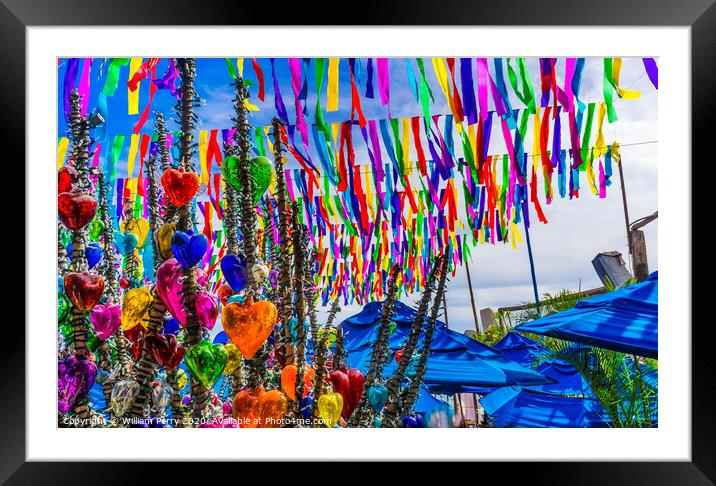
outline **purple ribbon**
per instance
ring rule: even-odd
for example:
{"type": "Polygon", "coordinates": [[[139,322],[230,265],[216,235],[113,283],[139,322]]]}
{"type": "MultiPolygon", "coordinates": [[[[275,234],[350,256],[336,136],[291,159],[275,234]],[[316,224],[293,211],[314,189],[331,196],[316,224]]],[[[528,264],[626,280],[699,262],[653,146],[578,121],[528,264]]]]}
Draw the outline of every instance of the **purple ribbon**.
{"type": "Polygon", "coordinates": [[[173,96],[177,99],[181,99],[181,92],[177,86],[175,86],[175,82],[178,77],[178,72],[176,68],[176,64],[174,59],[170,58],[168,61],[168,66],[167,70],[161,79],[154,80],[153,83],[156,85],[158,89],[169,89],[172,96],[173,96]]]}
{"type": "Polygon", "coordinates": [[[64,80],[63,91],[63,97],[65,112],[65,116],[69,117],[71,110],[70,95],[75,86],[78,72],[79,60],[78,58],[68,59],[64,80]]]}
{"type": "Polygon", "coordinates": [[[654,87],[658,89],[658,68],[656,62],[654,58],[642,58],[643,62],[647,75],[654,86],[654,87]]]}

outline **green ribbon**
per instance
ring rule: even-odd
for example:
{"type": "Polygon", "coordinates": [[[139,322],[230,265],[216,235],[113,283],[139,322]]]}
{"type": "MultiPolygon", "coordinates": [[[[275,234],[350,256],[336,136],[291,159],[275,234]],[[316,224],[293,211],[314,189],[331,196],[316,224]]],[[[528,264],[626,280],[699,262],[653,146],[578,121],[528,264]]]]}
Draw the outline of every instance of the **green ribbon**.
{"type": "MultiPolygon", "coordinates": [[[[582,139],[580,152],[583,161],[586,162],[589,150],[589,142],[591,133],[594,114],[596,103],[589,103],[588,108],[587,120],[585,127],[585,131],[582,139]]],[[[585,171],[587,163],[582,163],[579,168],[580,171],[585,171]]]]}
{"type": "Polygon", "coordinates": [[[102,91],[106,96],[113,96],[115,92],[118,85],[119,79],[119,71],[121,66],[125,66],[129,64],[131,58],[114,58],[109,67],[107,77],[104,85],[102,91]]]}
{"type": "Polygon", "coordinates": [[[233,79],[237,79],[239,77],[237,72],[236,67],[233,62],[229,58],[225,58],[225,62],[226,62],[230,77],[233,79]]]}
{"type": "Polygon", "coordinates": [[[429,129],[430,121],[430,111],[428,99],[428,95],[432,103],[435,101],[431,90],[426,80],[424,62],[422,58],[416,58],[417,63],[420,71],[421,77],[419,89],[419,97],[426,123],[426,134],[429,129]]]}
{"type": "Polygon", "coordinates": [[[519,58],[515,59],[519,70],[519,75],[523,90],[521,91],[518,87],[518,81],[517,74],[512,66],[510,57],[507,59],[508,73],[510,83],[519,99],[528,107],[530,113],[535,114],[536,112],[536,106],[534,92],[528,70],[524,58],[519,58]]]}
{"type": "Polygon", "coordinates": [[[110,162],[110,168],[109,172],[111,173],[110,180],[116,180],[116,171],[117,165],[124,143],[125,139],[125,135],[116,135],[114,139],[111,151],[110,162]]]}
{"type": "Polygon", "coordinates": [[[609,123],[615,122],[618,118],[613,104],[614,92],[616,88],[613,79],[613,71],[612,58],[604,58],[604,73],[603,86],[604,98],[607,109],[607,114],[609,123]]]}
{"type": "Polygon", "coordinates": [[[400,179],[405,187],[405,179],[404,154],[400,136],[399,119],[391,119],[390,122],[393,134],[394,139],[395,155],[397,161],[400,174],[400,179]]]}
{"type": "Polygon", "coordinates": [[[263,130],[260,126],[255,129],[255,139],[257,150],[259,156],[266,156],[266,151],[264,146],[263,137],[263,130]]]}

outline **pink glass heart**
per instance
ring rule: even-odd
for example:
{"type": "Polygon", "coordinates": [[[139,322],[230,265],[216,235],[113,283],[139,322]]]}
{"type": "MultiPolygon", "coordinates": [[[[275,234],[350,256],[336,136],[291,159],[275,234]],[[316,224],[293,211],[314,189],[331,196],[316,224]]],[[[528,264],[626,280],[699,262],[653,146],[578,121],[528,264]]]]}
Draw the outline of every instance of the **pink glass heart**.
{"type": "Polygon", "coordinates": [[[105,305],[98,305],[94,307],[90,315],[90,320],[93,327],[98,338],[103,341],[107,340],[121,325],[121,308],[120,304],[109,304],[105,305]]]}
{"type": "MultiPolygon", "coordinates": [[[[181,280],[183,276],[183,272],[180,264],[174,259],[168,259],[157,269],[156,280],[157,292],[168,311],[184,325],[186,320],[186,316],[183,308],[181,296],[182,294],[182,285],[181,280]]],[[[200,321],[211,330],[217,317],[215,316],[211,319],[210,307],[203,298],[197,301],[197,314],[200,314],[198,302],[203,302],[202,306],[205,308],[203,315],[207,322],[212,321],[210,326],[205,323],[200,316],[200,321]]],[[[195,275],[197,282],[200,286],[205,286],[208,282],[208,276],[202,269],[195,269],[195,275]]],[[[218,316],[218,303],[216,303],[217,310],[216,313],[218,316]]],[[[196,296],[203,295],[203,292],[196,296]]]]}
{"type": "Polygon", "coordinates": [[[210,330],[213,328],[218,316],[218,298],[211,294],[203,292],[196,295],[195,300],[196,315],[198,319],[206,328],[210,330]]]}

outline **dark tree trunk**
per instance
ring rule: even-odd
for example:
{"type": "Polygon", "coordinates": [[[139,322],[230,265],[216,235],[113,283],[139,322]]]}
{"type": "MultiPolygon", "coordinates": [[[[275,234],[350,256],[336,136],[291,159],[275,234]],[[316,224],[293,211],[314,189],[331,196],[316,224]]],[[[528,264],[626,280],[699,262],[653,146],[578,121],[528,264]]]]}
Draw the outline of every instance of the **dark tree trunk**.
{"type": "Polygon", "coordinates": [[[383,427],[393,427],[397,426],[398,415],[400,411],[399,402],[400,389],[406,373],[407,368],[414,353],[421,332],[422,332],[438,270],[441,265],[441,259],[439,256],[434,263],[426,280],[426,285],[420,300],[416,314],[412,323],[410,332],[403,347],[403,351],[398,368],[388,383],[387,387],[388,393],[388,401],[383,417],[383,427]]]}
{"type": "Polygon", "coordinates": [[[427,361],[429,357],[431,345],[437,319],[440,311],[441,303],[445,294],[445,287],[449,264],[449,259],[448,255],[444,255],[440,267],[440,275],[432,306],[424,339],[422,352],[418,363],[416,375],[413,379],[410,385],[402,394],[401,399],[400,414],[407,414],[411,412],[419,391],[419,387],[423,380],[427,367],[427,361]]]}
{"type": "Polygon", "coordinates": [[[382,371],[384,366],[387,348],[387,343],[389,335],[389,327],[392,320],[395,300],[397,292],[397,279],[400,268],[397,264],[391,268],[386,298],[383,304],[377,339],[373,349],[370,365],[360,399],[355,411],[349,422],[349,426],[370,427],[373,412],[370,406],[367,402],[367,390],[379,381],[382,376],[382,371]]]}
{"type": "Polygon", "coordinates": [[[289,227],[291,216],[287,203],[287,195],[284,168],[284,157],[282,153],[282,143],[281,133],[283,128],[280,119],[274,118],[272,122],[273,127],[274,149],[277,195],[278,206],[277,210],[279,239],[279,249],[275,263],[278,269],[277,305],[279,318],[283,331],[281,338],[274,341],[277,347],[283,342],[285,350],[286,363],[292,363],[294,359],[293,347],[291,343],[290,328],[289,324],[292,312],[291,307],[292,290],[291,285],[291,264],[289,258],[290,251],[289,246],[289,227]]]}

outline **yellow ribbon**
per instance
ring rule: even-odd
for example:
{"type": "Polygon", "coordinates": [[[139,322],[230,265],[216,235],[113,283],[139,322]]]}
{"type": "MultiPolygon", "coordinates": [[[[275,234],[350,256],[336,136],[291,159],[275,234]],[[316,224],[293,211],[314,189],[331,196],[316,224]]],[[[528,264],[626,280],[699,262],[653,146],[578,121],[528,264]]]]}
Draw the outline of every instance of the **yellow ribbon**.
{"type": "Polygon", "coordinates": [[[133,176],[133,170],[135,163],[138,149],[139,141],[139,134],[132,134],[128,156],[128,161],[127,178],[131,180],[133,176]]]}
{"type": "Polygon", "coordinates": [[[433,65],[436,75],[438,81],[441,89],[446,97],[449,107],[456,119],[457,117],[453,104],[453,101],[450,92],[448,81],[448,77],[447,72],[445,66],[445,60],[442,58],[432,58],[433,65]]]}
{"type": "MultiPolygon", "coordinates": [[[[139,98],[140,86],[138,83],[136,91],[132,91],[128,89],[128,115],[134,115],[139,114],[139,98]]],[[[135,73],[138,71],[142,64],[142,58],[131,58],[129,69],[129,75],[128,79],[132,79],[135,73]]]]}
{"type": "Polygon", "coordinates": [[[619,82],[620,72],[622,64],[622,58],[614,58],[613,61],[612,70],[613,80],[618,93],[619,97],[625,99],[634,99],[639,98],[641,94],[640,91],[623,89],[623,88],[619,86],[619,82]]]}
{"type": "Polygon", "coordinates": [[[69,143],[69,137],[61,137],[58,146],[57,151],[57,155],[58,171],[64,164],[64,162],[69,143]]]}
{"type": "Polygon", "coordinates": [[[328,75],[327,108],[327,112],[338,111],[338,76],[339,58],[329,58],[328,75]]]}
{"type": "Polygon", "coordinates": [[[207,166],[207,159],[208,137],[208,130],[201,130],[199,134],[199,147],[200,169],[201,169],[200,176],[200,184],[208,184],[209,176],[207,166]]]}
{"type": "Polygon", "coordinates": [[[607,109],[606,103],[599,103],[598,120],[598,125],[597,136],[593,150],[593,156],[596,158],[600,158],[606,153],[607,149],[605,145],[603,130],[603,124],[605,116],[607,109]]]}

